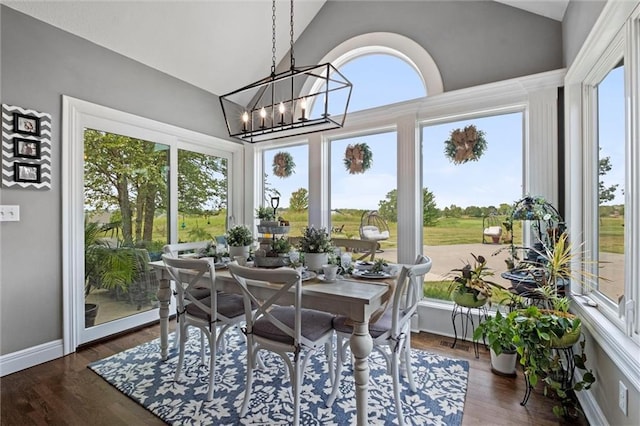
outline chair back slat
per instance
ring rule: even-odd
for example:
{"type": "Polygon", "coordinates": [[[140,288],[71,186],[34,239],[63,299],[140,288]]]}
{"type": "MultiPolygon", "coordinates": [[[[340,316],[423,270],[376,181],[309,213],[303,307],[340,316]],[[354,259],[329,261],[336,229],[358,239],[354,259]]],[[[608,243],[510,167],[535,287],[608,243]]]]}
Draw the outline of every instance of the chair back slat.
{"type": "Polygon", "coordinates": [[[432,262],[430,258],[419,254],[414,265],[403,265],[399,273],[393,298],[392,334],[394,335],[400,331],[404,325],[411,317],[416,312],[418,303],[421,299],[421,295],[423,291],[424,276],[431,270],[432,262]]]}
{"type": "Polygon", "coordinates": [[[168,244],[163,247],[163,253],[175,258],[179,257],[180,254],[187,252],[196,252],[200,249],[206,248],[210,241],[200,241],[196,242],[178,243],[172,244],[168,244]]]}
{"type": "Polygon", "coordinates": [[[212,323],[216,321],[217,315],[217,295],[215,289],[215,269],[213,261],[209,259],[176,258],[169,254],[164,254],[162,258],[167,268],[168,273],[175,284],[176,300],[179,315],[184,312],[187,304],[193,304],[210,316],[212,323]],[[211,294],[211,301],[210,306],[205,305],[202,301],[194,296],[192,290],[198,288],[202,288],[202,279],[205,274],[209,274],[206,281],[211,294]]]}
{"type": "Polygon", "coordinates": [[[247,332],[251,334],[254,323],[261,318],[268,320],[271,324],[293,339],[295,345],[301,344],[311,345],[301,334],[301,299],[302,293],[301,274],[295,270],[282,268],[270,270],[239,266],[236,262],[232,262],[228,266],[230,272],[238,284],[245,298],[245,309],[247,313],[247,332]],[[283,306],[292,305],[295,309],[295,330],[288,327],[270,313],[271,309],[278,305],[283,306]],[[248,281],[257,281],[261,285],[272,286],[276,285],[280,286],[279,290],[265,300],[256,295],[256,283],[249,285],[248,281]],[[254,303],[253,312],[251,312],[251,303],[254,303]]]}

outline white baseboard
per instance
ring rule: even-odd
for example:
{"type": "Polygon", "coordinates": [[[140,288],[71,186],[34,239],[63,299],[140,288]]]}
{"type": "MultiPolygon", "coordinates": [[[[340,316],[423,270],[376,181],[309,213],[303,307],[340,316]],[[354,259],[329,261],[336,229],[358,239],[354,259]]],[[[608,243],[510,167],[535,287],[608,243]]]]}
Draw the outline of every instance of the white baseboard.
{"type": "MultiPolygon", "coordinates": [[[[591,425],[609,426],[609,423],[594,397],[593,393],[589,390],[585,390],[575,393],[586,418],[591,425]]],[[[575,381],[582,381],[582,372],[576,369],[575,374],[575,381]]]]}
{"type": "Polygon", "coordinates": [[[59,358],[63,356],[63,342],[61,339],[29,348],[24,349],[16,352],[0,356],[0,377],[46,362],[59,358]]]}

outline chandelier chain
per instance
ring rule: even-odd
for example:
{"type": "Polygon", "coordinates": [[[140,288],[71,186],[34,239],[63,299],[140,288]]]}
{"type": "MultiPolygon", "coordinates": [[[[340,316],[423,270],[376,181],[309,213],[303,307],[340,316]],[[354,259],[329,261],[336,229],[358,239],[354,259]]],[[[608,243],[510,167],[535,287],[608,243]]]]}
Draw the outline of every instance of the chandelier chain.
{"type": "Polygon", "coordinates": [[[276,0],[273,0],[272,5],[272,60],[271,75],[274,76],[276,71],[276,0]]]}
{"type": "Polygon", "coordinates": [[[295,67],[294,48],[294,0],[291,0],[290,11],[290,66],[292,70],[295,67]]]}

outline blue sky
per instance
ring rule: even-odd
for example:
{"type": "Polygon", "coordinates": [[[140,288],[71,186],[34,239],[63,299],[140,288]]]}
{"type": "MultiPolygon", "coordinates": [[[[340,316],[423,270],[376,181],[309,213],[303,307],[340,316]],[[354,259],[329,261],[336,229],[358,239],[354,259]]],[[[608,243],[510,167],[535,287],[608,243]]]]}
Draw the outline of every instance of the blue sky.
{"type": "Polygon", "coordinates": [[[625,103],[624,96],[624,67],[621,66],[612,70],[598,86],[598,137],[600,149],[599,158],[610,157],[612,168],[606,175],[601,178],[606,187],[615,184],[619,184],[615,200],[604,204],[624,204],[624,197],[623,193],[625,168],[624,163],[624,144],[625,114],[624,107],[625,103]]]}
{"type": "MultiPolygon", "coordinates": [[[[437,207],[442,208],[455,204],[460,207],[498,205],[502,203],[512,204],[522,196],[522,112],[423,127],[423,185],[434,193],[437,207]],[[451,131],[474,123],[478,129],[484,131],[488,146],[481,160],[458,165],[452,164],[444,154],[444,141],[448,139],[451,131]]],[[[395,131],[380,134],[333,141],[331,147],[331,208],[377,209],[379,201],[384,200],[387,193],[396,188],[397,163],[395,131]],[[347,144],[366,142],[373,152],[373,166],[363,174],[351,175],[346,171],[342,161],[347,144]]],[[[339,69],[354,84],[349,112],[371,107],[424,96],[424,86],[412,68],[397,58],[386,55],[370,55],[356,58],[339,69]]],[[[281,192],[281,207],[288,207],[291,192],[303,187],[308,189],[308,148],[303,145],[267,151],[265,155],[265,164],[269,182],[281,192]],[[285,150],[292,155],[296,164],[295,172],[291,177],[282,179],[272,175],[271,168],[273,157],[279,150],[285,150]]],[[[624,102],[615,100],[622,94],[620,90],[606,89],[607,97],[603,102],[617,104],[617,108],[601,108],[602,114],[606,114],[601,129],[614,141],[622,141],[620,133],[624,128],[616,117],[623,117],[624,102]]],[[[622,148],[622,142],[607,142],[601,154],[610,155],[614,168],[604,179],[609,182],[621,182],[623,153],[616,151],[622,148]]],[[[619,87],[615,70],[603,84],[619,87]]],[[[622,202],[619,196],[614,202],[622,202]]]]}

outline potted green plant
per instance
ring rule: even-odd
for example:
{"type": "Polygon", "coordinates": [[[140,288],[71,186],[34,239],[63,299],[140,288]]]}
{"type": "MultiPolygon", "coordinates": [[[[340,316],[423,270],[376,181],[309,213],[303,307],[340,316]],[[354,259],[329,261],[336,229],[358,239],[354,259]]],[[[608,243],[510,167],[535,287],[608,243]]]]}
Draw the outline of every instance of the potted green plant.
{"type": "Polygon", "coordinates": [[[281,257],[286,255],[290,252],[291,248],[291,244],[287,238],[283,236],[284,237],[276,238],[271,242],[271,250],[267,254],[267,256],[275,257],[279,256],[281,257]]]}
{"type": "Polygon", "coordinates": [[[275,217],[275,213],[273,208],[264,206],[261,206],[255,209],[257,219],[260,219],[260,225],[265,226],[277,226],[278,222],[274,221],[275,217]]]}
{"type": "Polygon", "coordinates": [[[498,310],[495,316],[489,317],[479,324],[475,330],[473,338],[476,341],[482,338],[486,341],[490,348],[491,364],[491,369],[494,374],[506,376],[515,377],[516,373],[517,355],[516,347],[514,341],[516,334],[516,329],[513,323],[513,316],[508,315],[504,315],[498,310]]]}
{"type": "Polygon", "coordinates": [[[581,319],[569,312],[570,299],[558,296],[553,286],[545,286],[538,292],[551,308],[547,309],[532,305],[513,311],[509,315],[515,329],[514,342],[528,383],[533,389],[539,381],[543,381],[545,395],[555,395],[560,403],[553,407],[553,411],[557,416],[568,417],[574,416],[579,409],[574,392],[589,389],[595,381],[594,375],[586,366],[585,339],[581,337],[581,319]],[[583,370],[580,380],[575,380],[574,368],[583,370]],[[573,346],[579,342],[579,353],[573,353],[573,346]]]}
{"type": "Polygon", "coordinates": [[[247,227],[243,225],[238,225],[229,229],[226,236],[227,242],[229,246],[229,254],[231,258],[238,256],[244,256],[246,260],[249,256],[249,251],[250,247],[253,242],[253,238],[251,230],[247,227]]]}
{"type": "MultiPolygon", "coordinates": [[[[85,220],[84,231],[84,250],[85,266],[84,273],[85,297],[89,295],[93,288],[126,289],[136,278],[137,273],[135,252],[132,248],[112,247],[105,237],[105,230],[112,227],[106,227],[96,222],[85,220]]],[[[85,328],[93,326],[98,312],[98,305],[94,303],[85,303],[85,328]]]]}
{"type": "Polygon", "coordinates": [[[310,227],[305,227],[303,234],[299,242],[298,247],[300,252],[303,253],[306,267],[310,270],[317,271],[322,270],[322,265],[327,264],[328,260],[328,253],[333,252],[334,248],[326,228],[316,228],[312,226],[310,227]]]}
{"type": "Polygon", "coordinates": [[[495,275],[486,265],[486,259],[482,256],[476,256],[472,253],[474,260],[474,264],[466,263],[463,268],[452,269],[453,279],[449,287],[449,292],[453,301],[461,306],[470,307],[478,307],[482,306],[489,301],[493,293],[493,288],[500,288],[497,284],[485,278],[495,275]]]}

